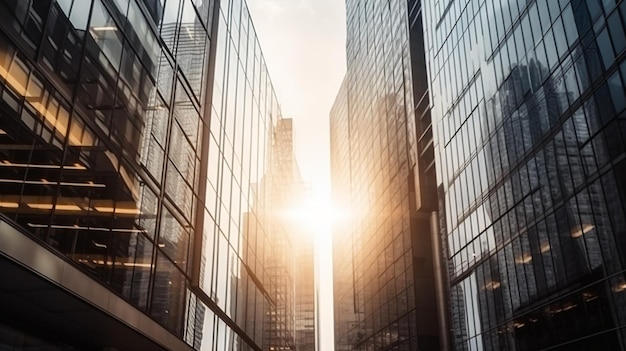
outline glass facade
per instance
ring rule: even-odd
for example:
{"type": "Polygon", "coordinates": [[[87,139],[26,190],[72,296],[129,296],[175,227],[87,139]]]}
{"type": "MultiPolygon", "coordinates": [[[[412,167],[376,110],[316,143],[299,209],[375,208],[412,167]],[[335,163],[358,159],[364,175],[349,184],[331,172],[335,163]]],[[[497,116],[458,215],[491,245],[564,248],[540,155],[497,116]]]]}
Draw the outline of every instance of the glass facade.
{"type": "Polygon", "coordinates": [[[335,201],[349,209],[351,219],[335,227],[334,234],[335,344],[337,350],[439,350],[436,309],[429,213],[437,208],[434,160],[421,18],[421,3],[417,1],[363,1],[347,0],[346,4],[347,14],[347,74],[331,113],[331,168],[335,201]]]}
{"type": "Polygon", "coordinates": [[[626,324],[625,244],[626,166],[624,156],[626,95],[625,29],[626,2],[617,0],[441,1],[424,2],[426,45],[436,152],[442,233],[449,270],[449,289],[452,341],[456,350],[538,350],[543,349],[626,350],[624,328],[626,324]]]}
{"type": "Polygon", "coordinates": [[[294,331],[293,272],[279,269],[294,256],[291,250],[280,248],[289,232],[276,214],[283,205],[279,196],[300,183],[292,168],[276,170],[286,157],[294,158],[290,133],[288,143],[278,142],[285,130],[280,110],[245,0],[4,0],[0,2],[0,216],[135,307],[137,312],[148,316],[195,350],[271,350],[272,333],[282,334],[292,348],[294,331]],[[274,318],[282,309],[287,311],[280,319],[274,318]]]}
{"type": "Polygon", "coordinates": [[[311,232],[301,229],[294,237],[294,252],[298,252],[295,259],[295,291],[296,295],[295,300],[295,351],[316,351],[316,327],[315,304],[315,279],[314,238],[311,232]]]}
{"type": "Polygon", "coordinates": [[[302,188],[302,184],[298,167],[293,156],[293,128],[291,119],[281,119],[274,130],[272,147],[274,151],[270,166],[269,176],[265,180],[274,189],[266,195],[267,208],[274,209],[266,214],[269,218],[267,227],[272,237],[265,264],[270,282],[270,294],[273,299],[273,308],[267,310],[266,329],[266,337],[264,341],[264,350],[295,350],[295,320],[296,316],[295,275],[294,235],[296,234],[293,220],[284,214],[297,205],[302,188]]]}
{"type": "MultiPolygon", "coordinates": [[[[352,250],[352,235],[350,235],[350,223],[346,221],[335,221],[333,228],[333,282],[335,351],[349,351],[357,341],[358,325],[358,320],[354,306],[353,269],[352,250]]],[[[344,79],[330,113],[331,163],[332,195],[333,203],[339,208],[350,209],[350,143],[349,136],[347,84],[344,79]]]]}

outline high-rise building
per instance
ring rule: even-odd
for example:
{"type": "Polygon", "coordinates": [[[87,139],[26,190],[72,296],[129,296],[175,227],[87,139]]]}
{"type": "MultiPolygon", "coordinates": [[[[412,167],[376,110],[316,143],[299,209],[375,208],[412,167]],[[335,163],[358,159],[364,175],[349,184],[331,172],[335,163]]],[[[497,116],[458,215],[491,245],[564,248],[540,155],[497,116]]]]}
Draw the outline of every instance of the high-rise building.
{"type": "Polygon", "coordinates": [[[336,226],[334,232],[335,346],[337,350],[439,350],[437,303],[431,239],[431,214],[438,207],[422,25],[421,1],[377,1],[347,0],[347,73],[331,113],[331,166],[334,202],[348,209],[350,219],[336,226]]]}
{"type": "Polygon", "coordinates": [[[266,261],[266,267],[271,283],[270,294],[274,300],[275,308],[268,312],[266,335],[264,342],[264,350],[295,350],[295,319],[296,315],[295,290],[295,261],[293,236],[294,232],[294,221],[285,214],[289,209],[298,205],[302,184],[298,167],[293,154],[293,128],[291,119],[281,119],[274,130],[272,148],[274,156],[271,161],[269,175],[266,179],[272,183],[272,190],[268,195],[267,202],[269,207],[274,210],[269,213],[268,229],[272,234],[273,238],[266,261]]]}
{"type": "Polygon", "coordinates": [[[273,168],[287,157],[293,158],[292,140],[282,144],[280,135],[290,121],[283,119],[245,2],[241,0],[1,0],[0,5],[0,282],[0,349],[67,350],[269,350],[272,332],[293,339],[293,273],[278,269],[275,259],[290,260],[291,250],[278,251],[287,231],[280,231],[279,207],[275,201],[296,178],[286,179],[273,168]],[[291,315],[280,320],[280,331],[270,321],[285,310],[291,315]]]}
{"type": "Polygon", "coordinates": [[[424,1],[426,46],[435,142],[442,242],[449,272],[449,284],[451,343],[455,350],[626,350],[626,287],[625,273],[626,243],[626,165],[624,147],[626,140],[626,61],[626,2],[617,0],[453,1],[424,1]]]}
{"type": "MultiPolygon", "coordinates": [[[[333,300],[335,351],[350,351],[357,340],[358,322],[354,302],[352,246],[353,237],[350,230],[351,221],[335,221],[333,228],[333,300]]],[[[347,87],[344,79],[331,112],[331,130],[330,134],[331,150],[331,163],[332,197],[333,203],[338,208],[349,209],[350,201],[350,155],[349,148],[350,144],[349,135],[347,87]]]]}
{"type": "Polygon", "coordinates": [[[295,258],[295,341],[296,351],[316,351],[317,340],[316,339],[316,329],[315,298],[316,294],[315,287],[315,266],[314,236],[306,228],[301,228],[293,234],[295,258]]]}

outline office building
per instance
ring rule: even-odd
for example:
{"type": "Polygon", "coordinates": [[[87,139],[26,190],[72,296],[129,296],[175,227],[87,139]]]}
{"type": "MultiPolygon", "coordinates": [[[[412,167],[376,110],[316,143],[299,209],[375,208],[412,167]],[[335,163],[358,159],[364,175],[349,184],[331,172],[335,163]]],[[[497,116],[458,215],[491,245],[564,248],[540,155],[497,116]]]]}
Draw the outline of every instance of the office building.
{"type": "MultiPolygon", "coordinates": [[[[44,350],[261,350],[271,342],[271,320],[285,305],[292,306],[293,290],[271,260],[285,234],[272,229],[280,226],[273,199],[285,190],[284,178],[280,181],[271,161],[293,155],[293,148],[280,149],[276,140],[284,122],[246,5],[243,0],[58,0],[0,1],[0,280],[0,348],[44,350]]],[[[277,333],[293,333],[292,316],[277,333]]]]}
{"type": "Polygon", "coordinates": [[[626,105],[625,87],[626,79],[626,1],[573,0],[499,1],[424,1],[424,24],[435,144],[442,238],[449,274],[451,346],[456,350],[625,350],[626,301],[625,266],[626,163],[624,154],[626,105]]]}
{"type": "Polygon", "coordinates": [[[295,341],[296,351],[315,351],[317,343],[316,336],[316,323],[315,298],[316,294],[315,287],[315,264],[314,235],[301,227],[299,231],[294,233],[294,252],[296,252],[295,263],[295,341]]]}
{"type": "Polygon", "coordinates": [[[269,177],[264,178],[270,182],[272,191],[267,194],[266,202],[268,207],[274,210],[268,213],[268,231],[272,233],[271,246],[267,248],[266,267],[271,284],[270,296],[272,296],[275,307],[268,314],[264,350],[295,350],[296,300],[295,286],[296,262],[294,240],[295,230],[297,223],[286,214],[290,209],[298,205],[301,200],[302,182],[299,171],[293,152],[293,125],[291,119],[280,119],[273,133],[272,153],[273,157],[270,163],[269,177]]]}
{"type": "MultiPolygon", "coordinates": [[[[354,305],[352,245],[352,236],[350,232],[350,221],[336,221],[333,225],[333,301],[335,351],[347,351],[352,350],[352,345],[357,341],[358,321],[354,305]]],[[[331,112],[331,131],[330,135],[331,149],[331,164],[332,196],[333,204],[338,208],[349,208],[350,202],[350,161],[349,144],[347,87],[344,79],[331,112]]]]}
{"type": "Polygon", "coordinates": [[[365,1],[347,0],[347,73],[331,113],[331,159],[332,185],[334,201],[350,213],[350,219],[334,227],[335,350],[440,350],[437,305],[431,234],[431,213],[437,209],[437,199],[433,148],[423,40],[421,3],[414,1],[365,1]]]}

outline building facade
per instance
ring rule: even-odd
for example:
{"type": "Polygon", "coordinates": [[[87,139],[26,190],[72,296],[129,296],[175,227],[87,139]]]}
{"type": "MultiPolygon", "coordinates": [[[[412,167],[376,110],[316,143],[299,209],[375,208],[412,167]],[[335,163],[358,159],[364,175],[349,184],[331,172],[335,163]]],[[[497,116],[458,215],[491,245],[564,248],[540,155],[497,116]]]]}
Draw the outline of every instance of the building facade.
{"type": "Polygon", "coordinates": [[[431,235],[431,212],[437,209],[437,201],[432,134],[422,28],[421,2],[417,1],[365,1],[347,0],[347,73],[331,113],[331,167],[334,201],[349,210],[351,219],[334,227],[335,346],[337,350],[436,350],[440,348],[431,235]]]}
{"type": "Polygon", "coordinates": [[[263,180],[271,182],[271,192],[267,193],[266,201],[272,211],[268,212],[268,230],[272,233],[271,250],[265,260],[269,277],[272,281],[270,293],[274,301],[275,308],[268,311],[265,343],[264,350],[295,350],[295,320],[296,316],[295,287],[296,258],[294,254],[295,247],[293,239],[295,223],[289,218],[284,215],[287,210],[297,205],[302,186],[299,170],[293,154],[293,127],[291,119],[281,119],[274,130],[272,147],[274,156],[271,161],[269,176],[263,180]]]}
{"type": "MultiPolygon", "coordinates": [[[[272,200],[286,186],[273,169],[272,160],[294,152],[292,148],[281,149],[275,141],[284,123],[245,1],[241,0],[57,0],[0,1],[0,276],[5,283],[0,284],[0,347],[57,350],[269,350],[271,319],[285,303],[291,307],[294,292],[289,283],[279,295],[280,279],[293,280],[293,276],[277,276],[272,261],[283,235],[275,234],[277,205],[272,200]]],[[[293,317],[284,321],[278,333],[293,333],[293,317]]]]}
{"type": "Polygon", "coordinates": [[[455,350],[542,350],[547,349],[626,350],[624,329],[626,318],[625,249],[626,163],[624,159],[625,126],[626,40],[625,31],[626,1],[512,1],[424,1],[426,46],[435,142],[442,239],[449,273],[449,284],[451,341],[455,350]]]}
{"type": "Polygon", "coordinates": [[[294,231],[294,252],[297,252],[295,260],[295,290],[296,294],[295,301],[295,346],[297,351],[316,351],[316,346],[318,342],[316,338],[317,319],[315,305],[315,298],[316,294],[315,285],[315,261],[314,236],[307,230],[299,227],[299,231],[294,231]]]}

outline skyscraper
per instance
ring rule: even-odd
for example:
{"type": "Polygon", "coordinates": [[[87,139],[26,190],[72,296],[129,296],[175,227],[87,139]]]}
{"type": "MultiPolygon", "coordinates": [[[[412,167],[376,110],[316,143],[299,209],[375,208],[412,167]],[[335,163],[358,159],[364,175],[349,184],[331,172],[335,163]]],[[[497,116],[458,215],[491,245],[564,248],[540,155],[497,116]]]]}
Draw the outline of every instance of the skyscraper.
{"type": "MultiPolygon", "coordinates": [[[[285,234],[274,229],[281,225],[276,213],[280,209],[273,201],[288,186],[274,169],[277,161],[293,156],[292,145],[279,143],[279,135],[289,121],[283,119],[244,0],[60,0],[14,1],[0,1],[0,281],[0,348],[79,350],[262,350],[272,335],[271,316],[277,316],[283,306],[292,306],[294,292],[291,272],[274,271],[276,254],[288,261],[289,250],[275,251],[285,234]]],[[[279,331],[293,332],[293,308],[279,331]]]]}
{"type": "Polygon", "coordinates": [[[455,350],[540,350],[547,349],[604,350],[625,350],[626,292],[624,261],[626,254],[625,231],[626,180],[624,155],[625,127],[626,38],[625,33],[626,1],[587,1],[498,1],[461,0],[424,2],[426,49],[434,130],[442,238],[449,271],[449,286],[451,340],[455,350]]]}
{"type": "Polygon", "coordinates": [[[315,261],[314,236],[307,229],[299,228],[300,230],[294,233],[294,252],[296,253],[295,264],[295,339],[296,351],[315,351],[317,343],[316,336],[316,323],[315,298],[316,294],[315,287],[315,261]]]}
{"type": "Polygon", "coordinates": [[[417,1],[365,1],[347,0],[347,73],[331,113],[331,166],[334,202],[348,209],[350,219],[334,228],[335,346],[337,350],[378,350],[387,349],[410,350],[438,350],[440,346],[431,237],[431,212],[438,208],[428,90],[422,28],[421,2],[417,1]]]}
{"type": "Polygon", "coordinates": [[[275,308],[268,312],[265,343],[264,350],[295,350],[295,319],[296,315],[295,288],[295,265],[296,259],[294,253],[294,222],[285,215],[287,211],[297,205],[299,195],[302,190],[302,182],[297,164],[293,154],[293,127],[291,119],[281,119],[274,130],[272,147],[274,151],[270,166],[268,181],[272,182],[273,191],[268,194],[267,202],[272,210],[268,215],[268,229],[272,234],[272,240],[266,260],[267,272],[272,283],[270,293],[273,298],[275,308]]]}

